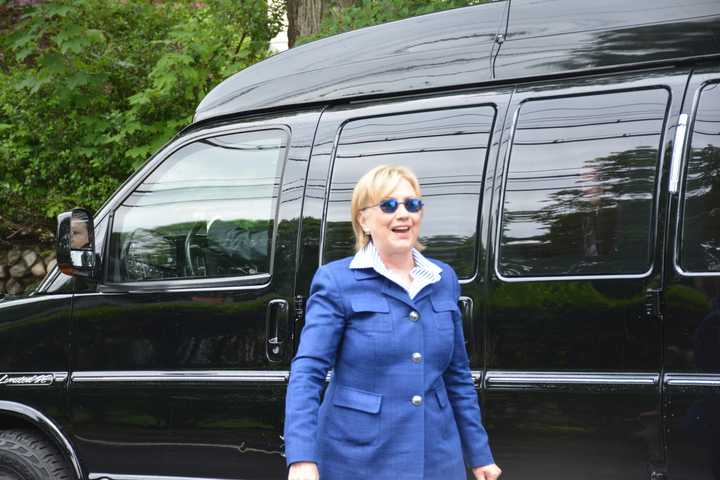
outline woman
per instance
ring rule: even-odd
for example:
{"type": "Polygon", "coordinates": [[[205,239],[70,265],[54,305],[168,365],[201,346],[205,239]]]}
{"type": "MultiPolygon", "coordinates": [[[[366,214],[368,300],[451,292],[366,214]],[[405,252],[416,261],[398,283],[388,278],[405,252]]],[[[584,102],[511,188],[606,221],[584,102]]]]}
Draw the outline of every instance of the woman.
{"type": "Polygon", "coordinates": [[[299,349],[293,361],[286,401],[285,448],[290,480],[340,480],[369,478],[375,480],[466,479],[465,462],[472,467],[476,479],[495,480],[501,471],[494,463],[483,426],[466,354],[458,303],[459,285],[454,271],[447,264],[422,257],[418,240],[423,205],[417,178],[405,167],[380,165],[362,176],[353,192],[351,208],[357,255],[323,265],[313,279],[299,349]],[[329,368],[333,368],[332,378],[321,405],[320,396],[329,368]]]}

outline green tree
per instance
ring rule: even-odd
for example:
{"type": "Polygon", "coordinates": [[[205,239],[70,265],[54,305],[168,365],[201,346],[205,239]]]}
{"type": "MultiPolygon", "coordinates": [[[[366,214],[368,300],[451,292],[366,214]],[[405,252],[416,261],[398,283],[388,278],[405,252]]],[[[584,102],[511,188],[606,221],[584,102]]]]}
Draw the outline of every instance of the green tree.
{"type": "MultiPolygon", "coordinates": [[[[324,0],[320,2],[313,0],[318,4],[323,3],[322,16],[318,33],[302,36],[297,40],[296,45],[332,35],[360,28],[453,8],[486,3],[486,0],[339,0],[324,0]],[[327,4],[332,4],[329,8],[327,4]]],[[[298,0],[292,0],[289,4],[293,2],[298,4],[298,0]]]]}
{"type": "Polygon", "coordinates": [[[39,236],[51,237],[56,213],[75,206],[96,208],[132,172],[189,121],[201,97],[224,78],[268,56],[269,41],[282,27],[282,6],[261,0],[152,1],[148,0],[75,0],[46,2],[25,7],[18,23],[0,28],[0,203],[0,240],[5,239],[21,225],[39,236]]]}

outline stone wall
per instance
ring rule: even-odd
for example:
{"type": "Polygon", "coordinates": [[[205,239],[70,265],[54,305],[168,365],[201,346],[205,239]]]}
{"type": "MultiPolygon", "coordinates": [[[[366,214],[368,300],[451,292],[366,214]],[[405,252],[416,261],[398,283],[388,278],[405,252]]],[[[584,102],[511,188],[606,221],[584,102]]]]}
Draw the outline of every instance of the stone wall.
{"type": "Polygon", "coordinates": [[[14,248],[6,252],[0,252],[0,295],[4,294],[19,295],[35,286],[56,264],[54,252],[41,247],[25,247],[24,249],[14,248]]]}

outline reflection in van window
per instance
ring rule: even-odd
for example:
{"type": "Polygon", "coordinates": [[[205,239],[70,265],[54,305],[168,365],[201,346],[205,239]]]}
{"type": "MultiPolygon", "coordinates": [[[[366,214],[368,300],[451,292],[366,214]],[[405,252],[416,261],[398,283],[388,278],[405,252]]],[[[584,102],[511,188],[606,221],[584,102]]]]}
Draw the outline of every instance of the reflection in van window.
{"type": "Polygon", "coordinates": [[[365,172],[380,164],[398,164],[412,168],[419,180],[425,205],[420,241],[428,248],[423,254],[449,263],[461,278],[471,277],[475,273],[477,236],[476,232],[483,174],[495,112],[493,107],[483,106],[448,110],[393,115],[356,120],[345,125],[339,138],[334,163],[327,211],[323,257],[326,262],[354,254],[354,240],[350,216],[350,206],[352,191],[357,181],[365,172]]]}
{"type": "Polygon", "coordinates": [[[282,165],[285,155],[286,135],[283,131],[270,130],[221,136],[201,140],[181,148],[164,161],[124,202],[115,212],[110,247],[110,278],[112,282],[127,282],[190,278],[206,278],[253,275],[270,272],[271,242],[282,165]]]}
{"type": "Polygon", "coordinates": [[[720,84],[716,83],[705,86],[701,93],[690,136],[690,146],[684,193],[683,218],[680,254],[680,263],[684,270],[692,272],[720,272],[720,84]]]}
{"type": "Polygon", "coordinates": [[[506,277],[603,274],[639,274],[648,270],[651,260],[651,226],[659,149],[669,94],[664,88],[528,101],[520,106],[512,144],[504,196],[498,269],[506,277]]]}

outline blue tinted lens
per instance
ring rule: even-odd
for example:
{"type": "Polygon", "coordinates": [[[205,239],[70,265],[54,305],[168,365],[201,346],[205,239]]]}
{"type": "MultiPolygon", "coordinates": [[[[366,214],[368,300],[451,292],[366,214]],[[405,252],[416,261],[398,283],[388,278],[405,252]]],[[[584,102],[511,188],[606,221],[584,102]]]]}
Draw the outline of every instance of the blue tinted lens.
{"type": "Polygon", "coordinates": [[[401,203],[405,205],[406,210],[411,213],[415,213],[419,212],[423,208],[423,204],[422,200],[415,198],[406,199],[404,202],[399,202],[396,198],[391,198],[380,202],[379,206],[384,213],[394,213],[397,209],[401,203]]]}
{"type": "Polygon", "coordinates": [[[392,213],[396,211],[398,207],[398,202],[395,198],[391,198],[381,202],[379,205],[381,209],[384,213],[392,213]]]}
{"type": "Polygon", "coordinates": [[[406,208],[408,212],[415,213],[421,210],[423,206],[423,204],[422,200],[416,198],[412,198],[410,199],[406,199],[404,203],[406,208]]]}

